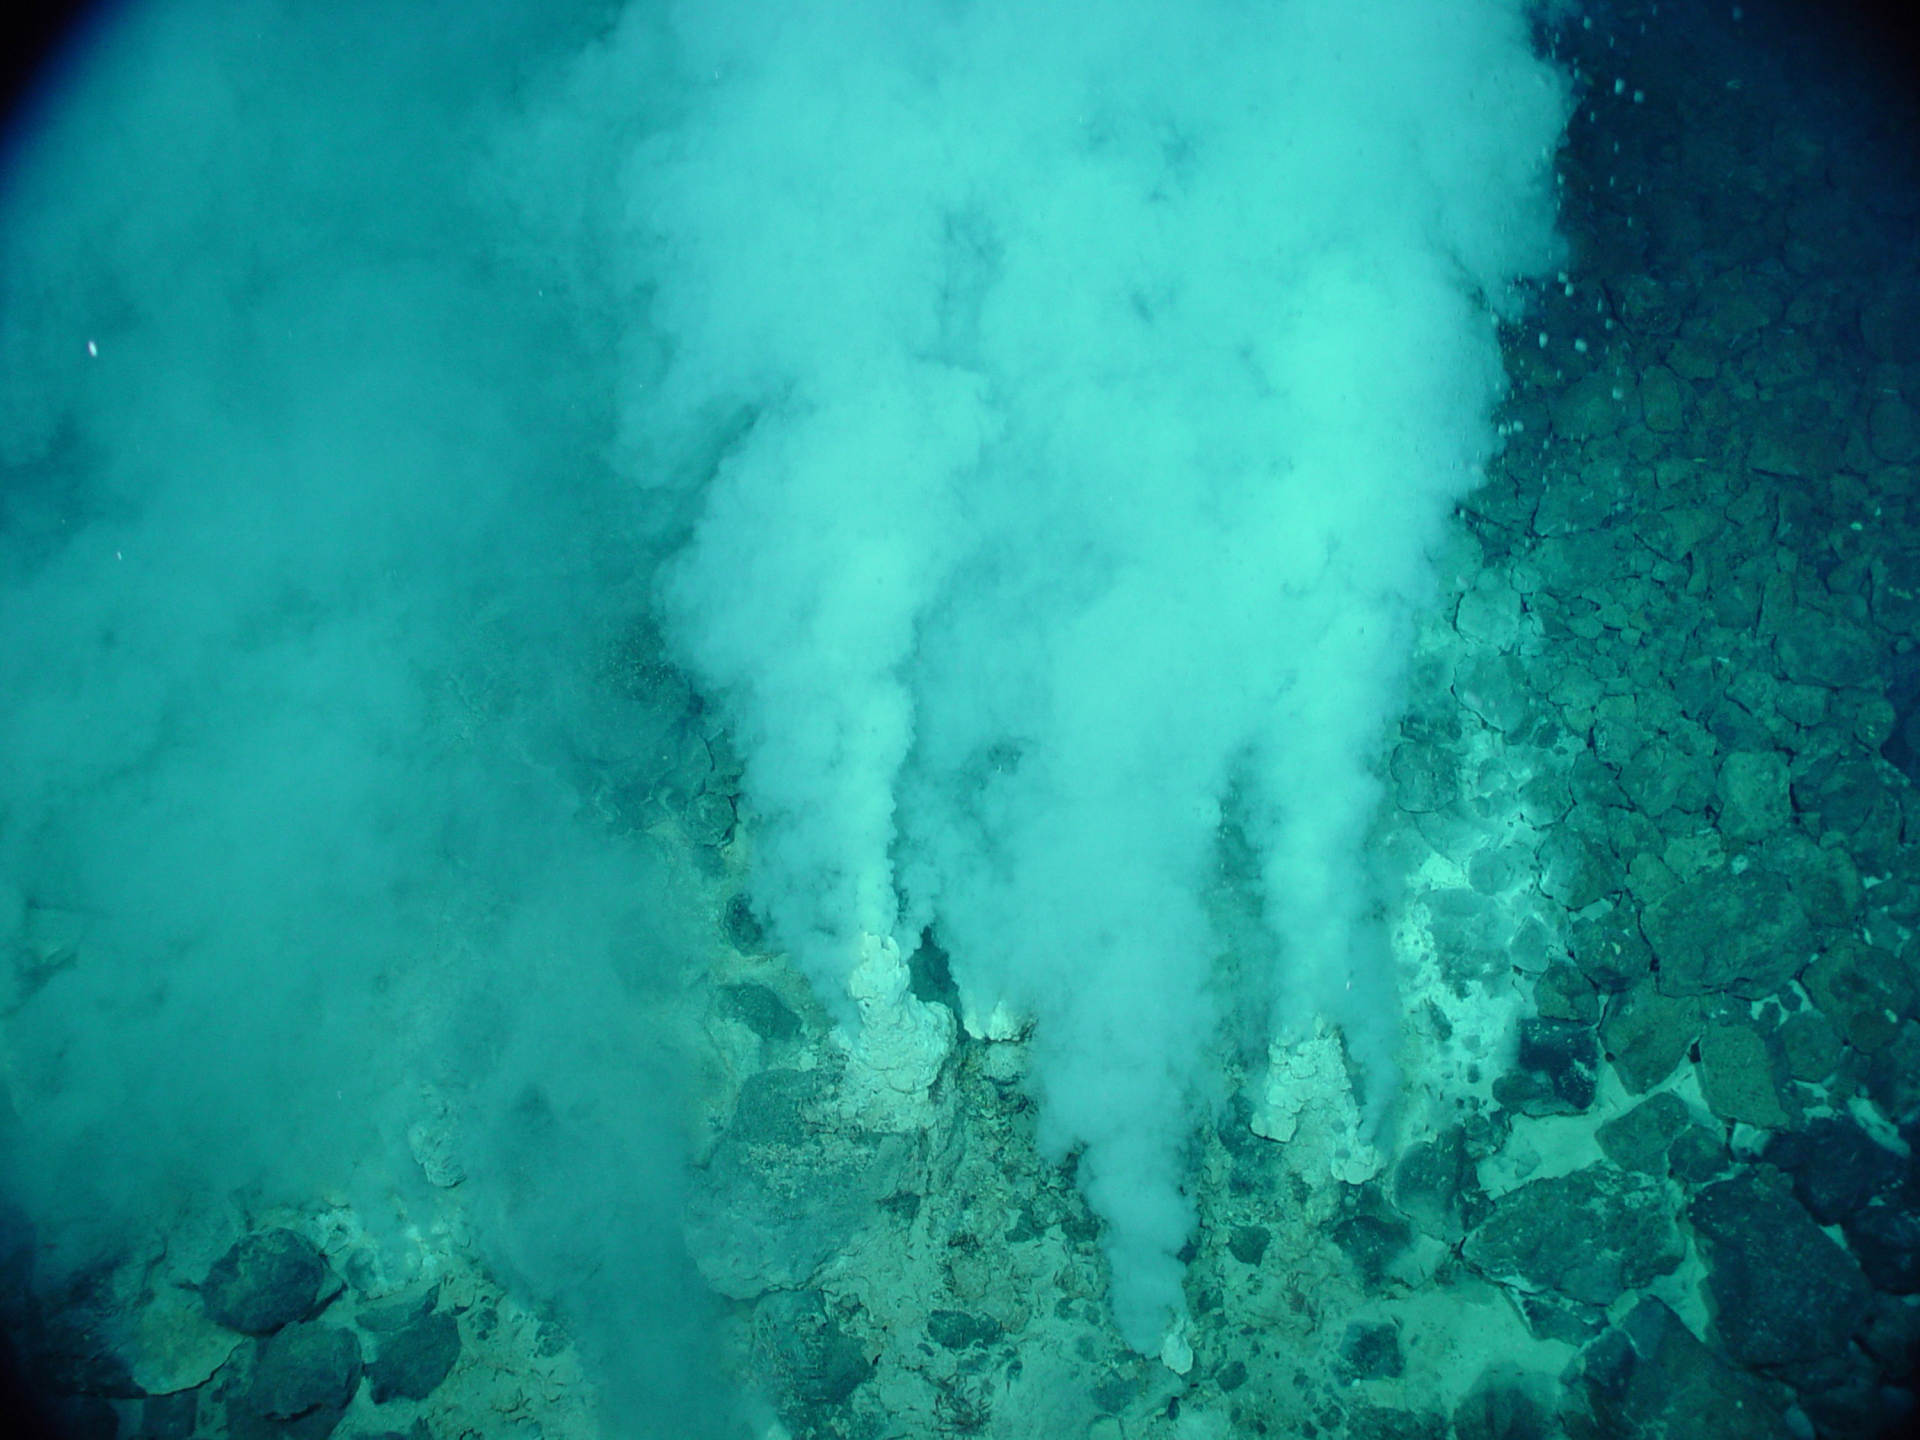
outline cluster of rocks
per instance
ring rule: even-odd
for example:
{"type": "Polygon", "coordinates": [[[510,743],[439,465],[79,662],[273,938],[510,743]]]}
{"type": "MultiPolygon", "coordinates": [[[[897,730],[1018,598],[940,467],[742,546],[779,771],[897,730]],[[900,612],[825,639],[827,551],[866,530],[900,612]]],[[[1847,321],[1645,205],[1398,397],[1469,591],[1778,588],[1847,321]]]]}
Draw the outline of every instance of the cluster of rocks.
{"type": "Polygon", "coordinates": [[[205,1348],[205,1321],[230,1336],[213,1347],[223,1357],[208,1378],[185,1388],[153,1392],[154,1351],[169,1343],[134,1321],[122,1299],[97,1292],[87,1278],[40,1314],[25,1316],[26,1369],[48,1400],[59,1434],[104,1440],[123,1435],[164,1440],[219,1433],[241,1440],[321,1440],[338,1432],[362,1440],[424,1440],[429,1431],[420,1407],[446,1381],[463,1354],[461,1321],[441,1304],[438,1284],[418,1285],[377,1300],[361,1297],[341,1279],[317,1247],[292,1229],[266,1228],[244,1236],[212,1265],[197,1289],[201,1315],[175,1320],[176,1346],[205,1348]],[[365,1400],[355,1425],[339,1428],[358,1396],[365,1400]]]}
{"type": "MultiPolygon", "coordinates": [[[[1408,1155],[1384,1204],[1510,1296],[1534,1337],[1578,1348],[1560,1375],[1559,1423],[1581,1436],[1722,1434],[1734,1413],[1742,1436],[1875,1434],[1905,1413],[1920,1357],[1920,845],[1915,676],[1920,664],[1920,360],[1908,209],[1827,230],[1844,176],[1791,125],[1760,119],[1750,92],[1674,81],[1608,113],[1568,164],[1639,179],[1630,191],[1583,178],[1582,248],[1597,271],[1544,301],[1544,345],[1515,344],[1509,451],[1465,515],[1472,536],[1450,629],[1427,647],[1426,686],[1391,765],[1399,809],[1449,882],[1424,896],[1444,974],[1460,995],[1513,989],[1524,1009],[1515,1052],[1474,1114],[1408,1155]],[[1488,1196],[1478,1184],[1530,1122],[1590,1119],[1597,1157],[1488,1196]]],[[[1677,59],[1719,74],[1720,56],[1677,59]]]]}

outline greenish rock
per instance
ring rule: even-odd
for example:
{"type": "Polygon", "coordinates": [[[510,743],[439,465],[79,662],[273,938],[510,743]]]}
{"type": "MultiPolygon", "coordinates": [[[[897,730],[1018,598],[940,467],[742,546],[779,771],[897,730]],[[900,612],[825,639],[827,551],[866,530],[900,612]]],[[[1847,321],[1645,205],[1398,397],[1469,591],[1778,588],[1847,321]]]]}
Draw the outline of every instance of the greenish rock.
{"type": "Polygon", "coordinates": [[[1707,810],[1715,795],[1716,779],[1713,767],[1711,742],[1689,730],[1675,735],[1657,737],[1640,746],[1620,771],[1620,784],[1640,814],[1656,820],[1674,811],[1697,815],[1707,810]]]}
{"type": "Polygon", "coordinates": [[[1412,1229],[1405,1221],[1374,1214],[1360,1214],[1343,1219],[1333,1228],[1333,1240],[1369,1284],[1377,1285],[1412,1240],[1412,1229]]]}
{"type": "Polygon", "coordinates": [[[1624,870],[1609,846],[1604,833],[1579,822],[1577,808],[1564,823],[1554,827],[1542,842],[1539,853],[1541,891],[1571,911],[1580,911],[1624,888],[1624,870]]]}
{"type": "Polygon", "coordinates": [[[1588,1424],[1577,1433],[1597,1437],[1634,1437],[1638,1440],[1714,1440],[1737,1435],[1742,1440],[1791,1440],[1798,1433],[1788,1426],[1767,1383],[1730,1365],[1699,1340],[1673,1312],[1658,1299],[1642,1298],[1622,1321],[1585,1348],[1565,1378],[1585,1410],[1588,1424]]]}
{"type": "Polygon", "coordinates": [[[1656,364],[1641,373],[1638,387],[1643,423],[1656,434],[1671,434],[1680,430],[1684,424],[1692,392],[1670,368],[1656,364]]]}
{"type": "Polygon", "coordinates": [[[1724,991],[1753,1000],[1774,994],[1800,971],[1812,953],[1813,937],[1807,913],[1797,893],[1776,876],[1757,867],[1746,871],[1718,870],[1694,878],[1642,911],[1641,926],[1659,964],[1659,989],[1672,996],[1695,996],[1724,991]]]}
{"type": "Polygon", "coordinates": [[[1495,730],[1510,734],[1524,730],[1535,716],[1538,704],[1523,661],[1512,653],[1473,656],[1461,664],[1454,678],[1453,691],[1462,704],[1495,730]]]}
{"type": "Polygon", "coordinates": [[[244,1409],[255,1415],[282,1421],[317,1413],[343,1412],[358,1386],[362,1371],[359,1343],[353,1332],[318,1322],[288,1325],[261,1342],[258,1358],[245,1396],[244,1409]]]}
{"type": "Polygon", "coordinates": [[[1866,892],[1861,876],[1844,845],[1821,845],[1797,826],[1779,835],[1764,847],[1765,868],[1775,877],[1784,877],[1812,925],[1851,934],[1857,928],[1859,914],[1866,892]]]}
{"type": "Polygon", "coordinates": [[[1715,790],[1719,808],[1719,829],[1730,839],[1744,843],[1764,840],[1787,825],[1792,817],[1788,767],[1785,758],[1775,751],[1739,751],[1727,756],[1721,766],[1715,790]]]}
{"type": "Polygon", "coordinates": [[[743,1085],[733,1121],[689,1186],[684,1225],[689,1252],[711,1288],[734,1300],[750,1300],[771,1290],[790,1290],[804,1285],[868,1220],[880,1200],[898,1192],[912,1152],[906,1137],[852,1130],[830,1123],[833,1076],[824,1070],[773,1069],[754,1075],[743,1085]]]}
{"type": "Polygon", "coordinates": [[[249,1235],[233,1246],[212,1266],[199,1291],[209,1316],[218,1323],[249,1334],[265,1335],[306,1317],[316,1309],[330,1273],[325,1259],[316,1247],[293,1231],[278,1227],[249,1235]]]}
{"type": "Polygon", "coordinates": [[[1689,1207],[1688,1216],[1707,1246],[1707,1292],[1713,1304],[1715,1332],[1734,1361],[1750,1366],[1775,1366],[1823,1360],[1841,1355],[1868,1308],[1871,1292],[1859,1266],[1845,1248],[1829,1236],[1787,1190],[1785,1177],[1764,1167],[1706,1187],[1689,1207]]]}
{"type": "Polygon", "coordinates": [[[1601,1162],[1566,1175],[1528,1182],[1496,1200],[1489,1216],[1465,1238],[1462,1257],[1489,1279],[1527,1291],[1551,1290],[1586,1305],[1608,1306],[1622,1294],[1676,1268],[1685,1252],[1659,1182],[1601,1162]]]}
{"type": "Polygon", "coordinates": [[[1454,758],[1439,746],[1417,742],[1405,742],[1395,748],[1389,763],[1394,789],[1394,804],[1405,813],[1418,814],[1441,810],[1453,802],[1458,792],[1456,768],[1454,758]]]}
{"type": "Polygon", "coordinates": [[[1687,1184],[1701,1185],[1725,1173],[1731,1161],[1730,1150],[1721,1135],[1701,1125],[1690,1125],[1676,1137],[1669,1148],[1667,1156],[1671,1173],[1687,1184]]]}
{"type": "Polygon", "coordinates": [[[1355,1321],[1348,1326],[1340,1348],[1340,1368],[1352,1380],[1372,1380],[1396,1378],[1403,1374],[1405,1366],[1398,1326],[1391,1322],[1355,1321]]]}
{"type": "Polygon", "coordinates": [[[1817,1009],[1808,1009],[1787,1017],[1776,1031],[1788,1075],[1791,1079],[1805,1083],[1818,1083],[1830,1076],[1838,1065],[1845,1051],[1845,1045],[1836,1026],[1817,1009]]]}
{"type": "Polygon", "coordinates": [[[1618,377],[1603,371],[1596,371],[1577,380],[1550,397],[1551,423],[1555,434],[1567,440],[1579,441],[1612,435],[1625,420],[1624,387],[1618,377]]]}
{"type": "Polygon", "coordinates": [[[377,1356],[366,1369],[370,1395],[376,1405],[395,1399],[422,1400],[438,1388],[450,1373],[461,1352],[461,1339],[457,1323],[451,1314],[438,1313],[426,1315],[380,1341],[377,1356]]]}
{"type": "Polygon", "coordinates": [[[1452,1421],[1455,1440],[1546,1440],[1558,1432],[1553,1406],[1554,1388],[1547,1376],[1526,1372],[1516,1365],[1498,1364],[1482,1375],[1454,1409],[1452,1421]]]}
{"type": "Polygon", "coordinates": [[[1689,1112],[1684,1102],[1671,1093],[1664,1092],[1652,1096],[1624,1114],[1602,1124],[1597,1131],[1598,1142],[1607,1158],[1622,1169],[1655,1176],[1663,1176],[1668,1169],[1667,1151],[1672,1142],[1689,1124],[1689,1112]]]}
{"type": "Polygon", "coordinates": [[[1541,1018],[1591,1025],[1600,1019],[1599,996],[1594,985],[1576,966],[1564,961],[1556,961],[1548,965],[1535,981],[1534,996],[1535,1007],[1541,1018]]]}
{"type": "MultiPolygon", "coordinates": [[[[1410,1147],[1393,1173],[1393,1199],[1395,1207],[1426,1234],[1453,1244],[1465,1233],[1467,1212],[1479,1195],[1479,1185],[1463,1127],[1455,1124],[1433,1139],[1422,1141],[1410,1147]]],[[[1356,1250],[1341,1240],[1343,1250],[1357,1260],[1356,1250]]]]}
{"type": "Polygon", "coordinates": [[[1700,1022],[1699,1003],[1691,998],[1664,995],[1650,979],[1614,999],[1602,1021],[1599,1034],[1606,1054],[1628,1093],[1641,1094],[1662,1082],[1677,1066],[1694,1039],[1700,1022]]]}
{"type": "Polygon", "coordinates": [[[1795,609],[1775,620],[1774,650],[1782,675],[1791,683],[1812,685],[1832,689],[1870,688],[1880,683],[1880,649],[1863,629],[1837,617],[1806,609],[1795,609]]]}
{"type": "Polygon", "coordinates": [[[1241,1263],[1251,1266],[1259,1266],[1271,1241],[1271,1232],[1267,1227],[1255,1225],[1234,1226],[1228,1241],[1228,1252],[1241,1263]]]}
{"type": "Polygon", "coordinates": [[[1510,649],[1519,637],[1522,615],[1522,602],[1519,593],[1494,570],[1482,569],[1476,576],[1474,585],[1462,594],[1455,610],[1455,629],[1462,637],[1475,644],[1498,650],[1510,649]]]}
{"type": "Polygon", "coordinates": [[[949,1309],[938,1309],[930,1314],[927,1325],[929,1338],[945,1349],[956,1351],[992,1343],[1004,1332],[1001,1324],[990,1317],[949,1309]]]}
{"type": "Polygon", "coordinates": [[[1908,1018],[1899,1024],[1891,1044],[1871,1055],[1867,1073],[1867,1091],[1883,1111],[1902,1125],[1911,1125],[1920,1120],[1920,1023],[1908,1018]]]}
{"type": "Polygon", "coordinates": [[[1911,967],[1890,951],[1849,938],[1836,939],[1807,965],[1802,984],[1820,1013],[1829,1021],[1845,1043],[1868,1054],[1883,1050],[1892,1043],[1901,1018],[1912,1012],[1917,993],[1911,967]]]}
{"type": "Polygon", "coordinates": [[[1723,1120],[1770,1129],[1783,1128],[1791,1119],[1781,1103],[1772,1057],[1762,1036],[1748,1024],[1719,1024],[1706,1026],[1699,1038],[1701,1092],[1711,1110],[1723,1120]]]}
{"type": "Polygon", "coordinates": [[[1889,852],[1898,842],[1901,825],[1900,797],[1889,782],[1896,774],[1882,762],[1829,756],[1815,762],[1794,780],[1791,791],[1793,804],[1823,836],[1838,836],[1880,855],[1889,852]]]}
{"type": "Polygon", "coordinates": [[[1572,922],[1566,939],[1572,963],[1590,985],[1602,993],[1616,993],[1630,989],[1651,973],[1652,953],[1634,915],[1624,906],[1590,913],[1572,922]]]}
{"type": "Polygon", "coordinates": [[[798,1016],[771,988],[757,983],[747,982],[723,987],[719,996],[721,1013],[738,1020],[763,1039],[776,1042],[790,1040],[799,1034],[801,1026],[798,1016]]]}

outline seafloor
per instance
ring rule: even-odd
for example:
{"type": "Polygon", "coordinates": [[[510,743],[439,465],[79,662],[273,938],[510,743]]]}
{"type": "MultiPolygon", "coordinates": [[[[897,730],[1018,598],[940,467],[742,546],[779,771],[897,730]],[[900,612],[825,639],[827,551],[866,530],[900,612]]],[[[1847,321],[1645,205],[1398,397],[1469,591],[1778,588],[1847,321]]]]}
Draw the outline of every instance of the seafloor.
{"type": "MultiPolygon", "coordinates": [[[[1920,1179],[1909,1156],[1920,1114],[1920,180],[1904,98],[1866,86],[1859,57],[1770,33],[1763,16],[1674,19],[1643,5],[1561,37],[1584,94],[1561,165],[1570,268],[1507,336],[1506,449],[1460,512],[1404,714],[1380,763],[1391,784],[1373,843],[1399,889],[1392,918],[1405,1008],[1402,1097],[1389,1165],[1363,1185],[1334,1178],[1322,1150],[1262,1140],[1247,1125],[1258,1076],[1224,1053],[1239,1090],[1191,1151],[1200,1226],[1187,1257],[1190,1365],[1131,1354],[1108,1321],[1100,1237],[1070,1172],[1039,1157],[1019,1042],[961,1042],[923,1133],[877,1136],[821,1122],[835,1077],[826,1017],[736,903],[742,850],[726,744],[682,683],[643,654],[634,674],[686,703],[687,754],[645,798],[715,920],[713,964],[653,1016],[702,1056],[701,1142],[687,1220],[691,1257],[722,1297],[723,1371],[759,1400],[763,1432],[805,1437],[1322,1437],[1326,1440],[1859,1436],[1894,1432],[1910,1406],[1920,1323],[1920,1179]]],[[[344,1204],[259,1217],[237,1248],[190,1234],[32,1315],[29,1355],[78,1433],[294,1435],[297,1417],[327,1414],[343,1435],[593,1435],[589,1378],[564,1324],[485,1269],[464,1240],[457,1137],[436,1134],[430,1106],[412,1138],[444,1209],[419,1225],[433,1262],[402,1286],[367,1257],[344,1204]]],[[[944,995],[937,951],[917,963],[926,999],[944,995]]],[[[1220,912],[1236,905],[1235,875],[1222,866],[1220,912]]]]}

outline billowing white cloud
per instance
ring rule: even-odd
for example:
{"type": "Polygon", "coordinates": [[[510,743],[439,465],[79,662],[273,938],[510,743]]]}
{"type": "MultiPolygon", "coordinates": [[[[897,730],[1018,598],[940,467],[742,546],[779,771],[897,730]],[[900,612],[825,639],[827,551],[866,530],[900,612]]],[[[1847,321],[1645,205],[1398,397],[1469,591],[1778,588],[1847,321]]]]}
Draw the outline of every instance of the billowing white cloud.
{"type": "Polygon", "coordinates": [[[936,927],[967,997],[1029,1012],[1050,1142],[1083,1146],[1088,1193],[1107,1222],[1121,1328],[1146,1346],[1178,1304],[1177,1252],[1189,1226],[1178,1161],[1219,1017],[1205,904],[1223,805],[1231,806],[1263,861],[1264,903],[1285,967],[1265,985],[1287,1020],[1330,1010],[1375,1065],[1390,1058],[1391,1003],[1360,844],[1379,795],[1372,771],[1438,530],[1493,446],[1488,414],[1503,381],[1489,310],[1510,309],[1512,283],[1552,260],[1551,157],[1567,106],[1561,79],[1532,53],[1519,3],[854,4],[798,13],[783,4],[674,7],[667,31],[685,83],[677,114],[631,150],[623,175],[637,326],[659,342],[625,389],[626,420],[641,467],[703,479],[699,455],[718,456],[666,588],[682,653],[732,707],[759,816],[757,897],[831,1001],[864,931],[936,927]]]}

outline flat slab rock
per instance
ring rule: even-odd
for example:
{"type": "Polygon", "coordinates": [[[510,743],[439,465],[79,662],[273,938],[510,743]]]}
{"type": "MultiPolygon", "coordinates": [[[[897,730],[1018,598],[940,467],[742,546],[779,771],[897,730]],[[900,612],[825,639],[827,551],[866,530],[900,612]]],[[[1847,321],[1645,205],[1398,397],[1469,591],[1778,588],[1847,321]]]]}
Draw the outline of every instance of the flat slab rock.
{"type": "Polygon", "coordinates": [[[1678,1267],[1684,1251],[1662,1187],[1649,1176],[1629,1172],[1610,1164],[1598,1163],[1566,1175],[1528,1182],[1496,1200],[1489,1216],[1466,1237],[1462,1253],[1468,1262],[1489,1279],[1530,1292],[1552,1291],[1589,1305],[1602,1306],[1678,1267]]]}

